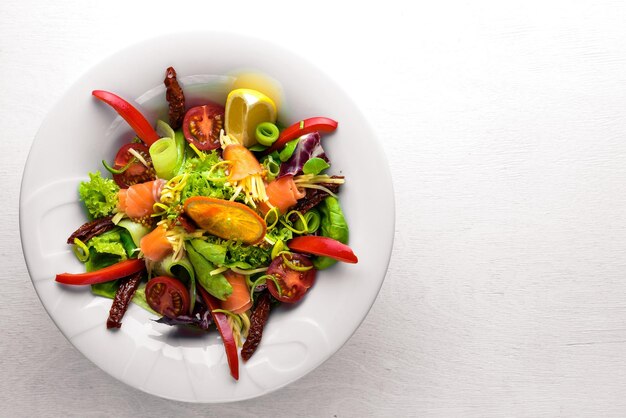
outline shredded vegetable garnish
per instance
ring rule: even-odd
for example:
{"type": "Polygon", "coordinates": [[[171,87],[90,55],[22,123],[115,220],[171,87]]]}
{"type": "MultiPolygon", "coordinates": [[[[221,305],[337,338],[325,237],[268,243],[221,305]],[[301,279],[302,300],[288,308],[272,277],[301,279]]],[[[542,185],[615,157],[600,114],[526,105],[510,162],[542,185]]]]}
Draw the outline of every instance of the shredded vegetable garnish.
{"type": "Polygon", "coordinates": [[[164,217],[177,216],[182,212],[181,197],[182,192],[186,185],[189,175],[188,173],[184,173],[171,178],[162,188],[160,194],[159,201],[153,204],[153,213],[150,217],[164,217]]]}
{"type": "Polygon", "coordinates": [[[239,195],[243,189],[243,187],[244,186],[240,185],[235,188],[235,191],[233,195],[230,199],[230,201],[235,201],[235,200],[239,195]]]}
{"type": "Polygon", "coordinates": [[[294,181],[297,186],[301,188],[305,188],[316,189],[321,190],[329,194],[330,196],[337,197],[337,195],[322,184],[344,184],[346,179],[340,178],[333,178],[325,174],[320,175],[306,174],[298,176],[294,177],[294,181]]]}
{"type": "Polygon", "coordinates": [[[271,258],[273,259],[279,256],[279,254],[283,251],[288,250],[287,246],[286,246],[282,240],[277,240],[272,249],[271,254],[271,258]]]}
{"type": "Polygon", "coordinates": [[[230,162],[226,160],[219,162],[211,167],[211,168],[206,175],[206,179],[210,181],[217,182],[225,182],[227,181],[226,177],[212,177],[212,175],[217,169],[222,167],[223,166],[227,166],[231,163],[230,162]]]}
{"type": "Polygon", "coordinates": [[[136,157],[133,157],[126,165],[121,168],[117,169],[114,168],[109,165],[106,160],[102,160],[102,163],[105,168],[108,171],[113,174],[121,174],[125,172],[131,165],[138,161],[136,157]]]}
{"type": "Polygon", "coordinates": [[[321,185],[315,184],[311,184],[301,183],[297,186],[304,188],[308,188],[321,190],[336,198],[337,198],[337,195],[333,192],[327,188],[321,185]]]}
{"type": "Polygon", "coordinates": [[[264,220],[267,226],[267,230],[270,230],[274,228],[277,224],[279,220],[280,216],[279,211],[277,207],[273,207],[264,215],[264,220]],[[269,220],[271,219],[273,220],[270,224],[269,220]]]}
{"type": "Polygon", "coordinates": [[[294,176],[294,182],[298,185],[302,183],[307,184],[316,184],[320,183],[335,184],[344,184],[346,179],[340,178],[334,178],[326,174],[319,175],[307,174],[302,174],[304,175],[294,176]]]}
{"type": "Polygon", "coordinates": [[[282,297],[282,291],[276,277],[270,274],[266,274],[266,275],[261,276],[254,281],[250,286],[250,297],[251,301],[254,301],[254,293],[257,286],[265,284],[268,280],[269,280],[273,281],[276,286],[277,291],[280,297],[281,295],[282,297]]]}
{"type": "Polygon", "coordinates": [[[302,234],[306,233],[308,228],[307,221],[300,211],[292,210],[284,216],[280,218],[280,223],[288,229],[293,232],[297,234],[302,234]],[[292,223],[289,219],[294,213],[298,217],[302,224],[302,229],[296,229],[292,223]]]}
{"type": "Polygon", "coordinates": [[[242,336],[244,339],[247,335],[249,330],[250,324],[249,318],[245,314],[236,314],[228,310],[222,309],[215,309],[211,311],[214,313],[222,313],[226,315],[229,324],[232,330],[234,338],[238,348],[242,346],[242,336]]]}
{"type": "Polygon", "coordinates": [[[167,182],[162,188],[160,198],[160,202],[167,205],[171,205],[180,201],[180,197],[182,191],[186,185],[188,176],[187,172],[174,177],[167,182]]]}
{"type": "Polygon", "coordinates": [[[133,148],[129,148],[128,151],[131,154],[140,162],[145,166],[149,168],[150,166],[143,156],[133,148]]]}
{"type": "Polygon", "coordinates": [[[247,312],[242,312],[244,313],[239,314],[242,324],[242,327],[241,334],[244,339],[247,338],[250,329],[251,323],[250,324],[250,319],[247,312]]]}
{"type": "Polygon", "coordinates": [[[306,218],[300,211],[296,210],[293,210],[288,212],[285,216],[286,219],[291,219],[292,215],[296,215],[299,219],[303,226],[302,228],[305,233],[308,229],[308,222],[306,218]]]}
{"type": "Polygon", "coordinates": [[[234,266],[229,268],[231,269],[231,270],[239,274],[246,275],[250,275],[267,271],[268,267],[262,267],[255,269],[248,270],[239,268],[234,266]]]}
{"type": "Polygon", "coordinates": [[[127,215],[123,212],[118,212],[112,217],[111,221],[116,225],[127,215]]]}
{"type": "Polygon", "coordinates": [[[89,249],[87,245],[79,239],[78,238],[74,238],[74,242],[73,251],[77,258],[82,262],[86,262],[89,258],[89,249]]]}
{"type": "Polygon", "coordinates": [[[236,183],[235,193],[230,200],[234,201],[243,191],[244,195],[244,202],[256,209],[256,202],[264,202],[269,199],[267,195],[263,179],[260,174],[255,174],[246,177],[236,183]]]}
{"type": "Polygon", "coordinates": [[[198,149],[193,143],[189,143],[189,147],[193,150],[200,159],[203,160],[206,158],[206,154],[198,149]]]}
{"type": "Polygon", "coordinates": [[[221,148],[223,149],[232,144],[239,144],[239,142],[233,137],[225,133],[225,132],[222,128],[220,131],[220,140],[221,148]]]}
{"type": "Polygon", "coordinates": [[[166,237],[172,246],[174,253],[173,251],[172,261],[180,261],[185,254],[185,241],[187,240],[201,237],[204,232],[201,229],[193,232],[187,232],[182,226],[169,226],[167,220],[162,220],[156,225],[165,225],[167,230],[166,237]]]}
{"type": "Polygon", "coordinates": [[[154,213],[150,216],[155,217],[160,217],[166,215],[170,207],[162,203],[158,202],[153,205],[153,209],[154,213]]]}
{"type": "Polygon", "coordinates": [[[297,219],[294,225],[295,229],[306,229],[306,234],[313,234],[320,228],[321,218],[318,212],[314,210],[310,210],[303,215],[306,222],[302,222],[301,219],[297,219]]]}
{"type": "Polygon", "coordinates": [[[232,318],[236,321],[241,321],[241,320],[238,316],[238,315],[228,310],[222,309],[213,309],[212,312],[215,313],[222,313],[232,318]]]}
{"type": "Polygon", "coordinates": [[[284,264],[286,265],[293,270],[301,272],[304,272],[309,270],[313,268],[313,266],[302,266],[298,260],[292,260],[291,253],[287,251],[283,251],[280,253],[283,259],[284,264]]]}
{"type": "Polygon", "coordinates": [[[228,267],[220,267],[218,268],[209,272],[210,276],[214,276],[222,273],[228,270],[228,267]]]}

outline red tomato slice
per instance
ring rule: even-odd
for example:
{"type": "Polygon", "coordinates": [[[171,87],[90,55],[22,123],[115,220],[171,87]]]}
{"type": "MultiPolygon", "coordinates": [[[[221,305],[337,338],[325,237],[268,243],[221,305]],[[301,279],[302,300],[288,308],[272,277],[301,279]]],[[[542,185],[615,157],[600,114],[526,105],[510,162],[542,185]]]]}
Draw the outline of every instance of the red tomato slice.
{"type": "Polygon", "coordinates": [[[132,164],[121,174],[113,174],[113,178],[120,188],[127,188],[133,185],[157,179],[154,170],[152,167],[152,161],[149,153],[149,149],[146,145],[139,143],[131,143],[122,146],[117,153],[114,162],[114,168],[119,170],[128,164],[135,156],[128,151],[132,149],[141,155],[145,159],[149,166],[148,168],[142,163],[137,161],[132,164]]]}
{"type": "MultiPolygon", "coordinates": [[[[278,256],[272,262],[267,270],[267,274],[271,274],[276,278],[281,290],[280,295],[276,286],[273,280],[267,280],[268,289],[274,298],[286,303],[294,303],[300,300],[306,292],[314,283],[316,275],[316,269],[312,268],[306,271],[298,271],[294,270],[284,263],[283,256],[278,256]]],[[[291,263],[306,267],[313,266],[312,262],[306,256],[294,253],[288,256],[291,263]]]]}
{"type": "Polygon", "coordinates": [[[164,276],[158,276],[148,281],[145,291],[146,295],[146,299],[151,308],[160,314],[168,317],[173,318],[188,312],[190,300],[188,291],[184,284],[175,278],[164,276]]]}
{"type": "Polygon", "coordinates": [[[220,131],[224,125],[225,111],[224,107],[217,104],[210,103],[206,105],[194,107],[187,111],[184,118],[183,125],[183,133],[186,139],[189,143],[194,145],[200,150],[212,150],[220,147],[220,140],[219,142],[220,131]]]}

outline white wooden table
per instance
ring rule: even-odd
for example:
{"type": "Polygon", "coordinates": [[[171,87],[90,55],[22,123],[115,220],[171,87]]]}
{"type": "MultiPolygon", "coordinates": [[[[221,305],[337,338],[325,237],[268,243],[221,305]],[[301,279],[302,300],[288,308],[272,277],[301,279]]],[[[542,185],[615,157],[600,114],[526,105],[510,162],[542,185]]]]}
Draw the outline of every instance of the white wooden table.
{"type": "Polygon", "coordinates": [[[2,269],[0,315],[0,416],[219,416],[223,417],[502,416],[626,416],[626,34],[626,5],[620,1],[484,1],[380,2],[371,5],[332,1],[298,3],[186,1],[175,7],[164,1],[4,0],[0,6],[0,91],[2,200],[0,246],[2,269]],[[334,357],[300,381],[262,398],[229,405],[193,405],[162,400],[123,385],[95,367],[66,341],[42,308],[30,282],[19,245],[18,198],[22,169],[35,133],[48,110],[75,79],[104,56],[141,39],[183,29],[210,29],[240,32],[272,40],[301,53],[337,79],[361,106],[384,143],[394,179],[397,209],[396,240],[389,272],[379,297],[360,329],[334,357]]]}

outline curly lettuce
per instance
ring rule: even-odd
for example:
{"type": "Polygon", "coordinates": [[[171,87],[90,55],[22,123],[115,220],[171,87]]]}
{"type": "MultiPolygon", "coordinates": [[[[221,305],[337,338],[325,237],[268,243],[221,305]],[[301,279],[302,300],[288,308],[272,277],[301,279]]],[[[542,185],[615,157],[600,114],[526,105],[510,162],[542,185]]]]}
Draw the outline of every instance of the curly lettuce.
{"type": "Polygon", "coordinates": [[[90,181],[80,182],[79,189],[79,194],[88,212],[90,219],[95,219],[113,214],[118,204],[118,196],[119,188],[115,182],[111,179],[103,178],[100,172],[96,171],[95,173],[89,173],[90,181]]]}
{"type": "Polygon", "coordinates": [[[231,198],[235,192],[234,187],[225,184],[227,177],[224,165],[213,167],[220,162],[219,156],[215,151],[211,151],[203,158],[188,158],[184,165],[183,171],[188,174],[186,185],[182,191],[181,196],[182,201],[193,196],[205,196],[227,200],[231,198]]]}
{"type": "Polygon", "coordinates": [[[249,269],[267,266],[271,261],[271,247],[265,248],[257,246],[244,244],[245,243],[229,240],[225,240],[215,237],[208,237],[207,242],[216,246],[221,246],[224,250],[224,261],[221,266],[232,267],[237,267],[245,269],[249,269]]]}

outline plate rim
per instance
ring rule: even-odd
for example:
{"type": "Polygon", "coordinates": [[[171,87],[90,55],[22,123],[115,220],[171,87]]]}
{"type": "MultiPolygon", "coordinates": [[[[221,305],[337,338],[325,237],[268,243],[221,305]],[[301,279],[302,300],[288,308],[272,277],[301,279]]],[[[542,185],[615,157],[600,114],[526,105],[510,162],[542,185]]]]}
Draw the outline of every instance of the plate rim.
{"type": "Polygon", "coordinates": [[[18,216],[19,220],[19,233],[22,252],[31,283],[40,302],[49,317],[73,349],[77,351],[94,365],[118,381],[147,394],[166,399],[191,403],[227,403],[253,399],[269,394],[291,384],[307,375],[322,365],[341,350],[361,326],[371,310],[387,277],[395,240],[396,210],[396,199],[392,175],[388,158],[385,152],[380,139],[370,122],[361,109],[338,83],[326,72],[305,56],[276,42],[261,38],[253,37],[234,32],[206,30],[189,30],[172,32],[157,36],[144,38],[138,41],[129,43],[97,60],[85,69],[77,78],[70,82],[68,86],[47,110],[46,114],[36,132],[25,162],[20,184],[18,216]],[[330,348],[330,352],[320,360],[312,364],[298,375],[282,383],[260,391],[252,396],[232,397],[227,399],[205,400],[189,400],[161,394],[156,394],[128,382],[96,363],[82,350],[78,349],[58,324],[53,314],[42,298],[33,279],[32,269],[27,256],[24,227],[25,223],[23,205],[25,196],[24,185],[27,171],[32,170],[32,154],[37,142],[52,113],[70,94],[73,88],[85,81],[101,66],[120,54],[149,45],[172,36],[183,37],[199,36],[210,38],[225,36],[237,38],[239,42],[262,44],[274,49],[296,57],[310,65],[317,72],[325,76],[327,82],[331,84],[333,89],[340,91],[353,105],[353,109],[364,121],[366,130],[372,134],[374,144],[382,162],[385,179],[390,189],[389,193],[392,199],[388,202],[391,215],[389,233],[389,246],[385,248],[384,257],[384,273],[378,284],[376,291],[365,312],[356,325],[347,336],[338,346],[330,348]]]}

